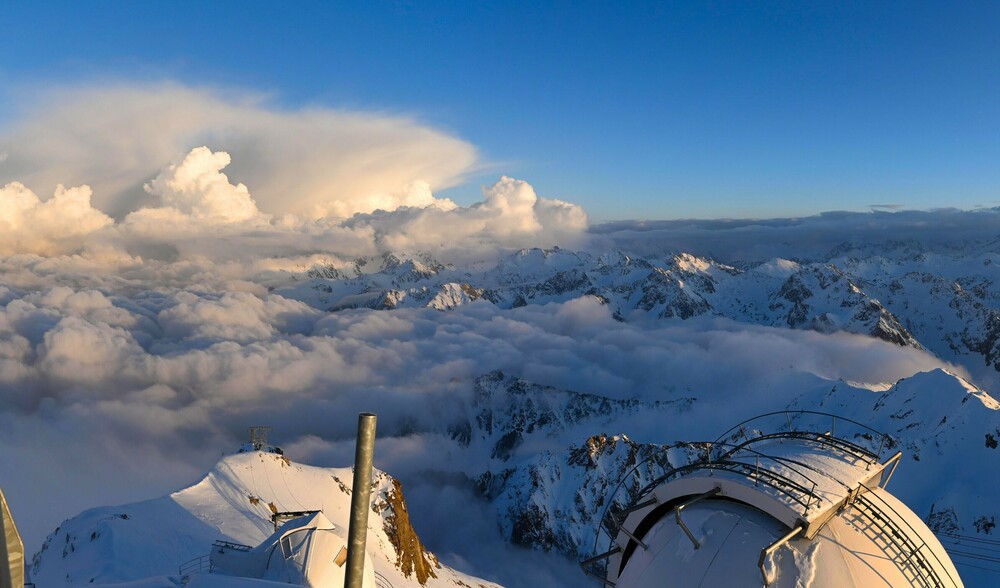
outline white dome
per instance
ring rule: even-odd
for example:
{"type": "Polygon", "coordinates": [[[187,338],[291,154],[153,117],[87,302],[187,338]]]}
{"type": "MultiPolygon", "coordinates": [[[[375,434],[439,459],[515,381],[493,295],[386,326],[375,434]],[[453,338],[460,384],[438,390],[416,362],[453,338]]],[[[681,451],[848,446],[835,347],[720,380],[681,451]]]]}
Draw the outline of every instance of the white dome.
{"type": "MultiPolygon", "coordinates": [[[[704,461],[673,470],[638,493],[611,528],[612,544],[608,552],[584,564],[605,562],[604,583],[617,588],[717,587],[834,588],[859,587],[956,587],[964,585],[943,547],[923,521],[884,488],[902,453],[880,461],[886,438],[869,430],[837,437],[827,431],[811,432],[793,426],[790,420],[786,431],[771,434],[742,424],[736,432],[710,444],[704,461]],[[867,448],[865,441],[874,441],[879,450],[867,448]]],[[[841,419],[830,430],[857,424],[841,419]]]]}

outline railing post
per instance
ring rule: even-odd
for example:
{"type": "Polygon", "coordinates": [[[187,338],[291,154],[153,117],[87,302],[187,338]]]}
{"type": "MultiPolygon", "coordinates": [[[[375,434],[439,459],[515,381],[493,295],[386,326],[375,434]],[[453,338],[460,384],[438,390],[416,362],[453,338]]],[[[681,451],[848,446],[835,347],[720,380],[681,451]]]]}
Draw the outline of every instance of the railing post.
{"type": "Polygon", "coordinates": [[[348,545],[345,584],[345,588],[363,588],[366,548],[372,477],[376,423],[377,415],[370,413],[359,413],[353,481],[350,520],[348,532],[348,545]]]}

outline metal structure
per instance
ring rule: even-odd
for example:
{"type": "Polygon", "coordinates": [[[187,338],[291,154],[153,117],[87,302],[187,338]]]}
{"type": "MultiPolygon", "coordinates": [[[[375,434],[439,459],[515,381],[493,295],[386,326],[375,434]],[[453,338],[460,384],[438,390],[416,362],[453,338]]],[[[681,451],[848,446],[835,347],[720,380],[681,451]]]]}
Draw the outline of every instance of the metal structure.
{"type": "Polygon", "coordinates": [[[275,532],[285,522],[299,517],[311,515],[322,511],[318,510],[304,510],[300,511],[283,511],[272,514],[271,519],[275,532]]]}

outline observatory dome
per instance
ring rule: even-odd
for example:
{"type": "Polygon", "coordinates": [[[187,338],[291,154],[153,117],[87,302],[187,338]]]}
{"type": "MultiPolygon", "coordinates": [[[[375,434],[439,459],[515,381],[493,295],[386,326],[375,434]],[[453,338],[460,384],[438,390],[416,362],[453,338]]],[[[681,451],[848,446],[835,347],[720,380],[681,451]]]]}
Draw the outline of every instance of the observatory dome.
{"type": "Polygon", "coordinates": [[[844,588],[849,587],[952,587],[964,585],[944,548],[920,518],[885,489],[900,459],[901,451],[890,455],[893,439],[858,423],[823,413],[798,411],[773,413],[741,423],[712,443],[699,444],[704,453],[699,461],[670,471],[624,499],[612,496],[602,530],[608,540],[607,550],[581,564],[588,574],[615,588],[712,587],[844,588]]]}

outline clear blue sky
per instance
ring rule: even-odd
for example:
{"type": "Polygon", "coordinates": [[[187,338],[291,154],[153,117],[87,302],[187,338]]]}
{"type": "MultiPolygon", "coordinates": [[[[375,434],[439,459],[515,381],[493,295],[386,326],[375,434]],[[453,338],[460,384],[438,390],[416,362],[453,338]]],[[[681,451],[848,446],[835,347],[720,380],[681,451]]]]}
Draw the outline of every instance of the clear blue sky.
{"type": "Polygon", "coordinates": [[[910,208],[997,206],[1000,202],[1000,2],[631,2],[292,2],[42,2],[5,0],[0,8],[3,37],[0,84],[77,81],[96,79],[176,80],[196,84],[219,84],[272,93],[284,108],[317,105],[409,113],[474,143],[494,168],[445,194],[464,204],[479,199],[478,186],[504,173],[530,181],[540,194],[581,203],[595,219],[802,215],[832,209],[865,210],[869,204],[903,204],[910,208]]]}

